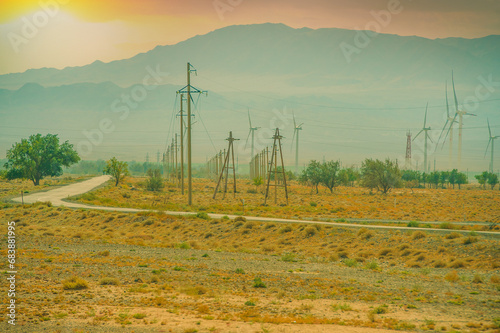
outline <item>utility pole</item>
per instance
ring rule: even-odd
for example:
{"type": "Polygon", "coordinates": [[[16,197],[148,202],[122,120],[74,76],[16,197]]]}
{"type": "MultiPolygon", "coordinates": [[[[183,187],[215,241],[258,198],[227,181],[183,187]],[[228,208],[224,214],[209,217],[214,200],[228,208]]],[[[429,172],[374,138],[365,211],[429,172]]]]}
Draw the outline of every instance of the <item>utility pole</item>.
{"type": "Polygon", "coordinates": [[[187,105],[187,154],[187,161],[188,183],[188,205],[192,206],[192,138],[191,133],[192,131],[191,111],[191,106],[192,98],[191,96],[192,92],[197,93],[206,93],[206,91],[202,91],[198,89],[191,86],[191,72],[195,72],[196,74],[196,70],[188,61],[187,66],[187,85],[183,88],[176,92],[182,96],[182,94],[186,93],[187,105]]]}
{"type": "Polygon", "coordinates": [[[176,132],[175,137],[175,145],[174,143],[175,151],[175,177],[177,182],[179,182],[178,162],[178,142],[177,138],[178,134],[176,132]]]}
{"type": "Polygon", "coordinates": [[[273,149],[271,155],[271,160],[269,166],[269,171],[267,177],[267,184],[264,204],[267,204],[267,199],[269,195],[269,186],[275,186],[275,205],[277,202],[277,190],[278,186],[283,186],[285,190],[286,203],[288,206],[288,195],[286,179],[286,174],[284,166],[284,162],[283,157],[281,141],[282,137],[279,132],[279,128],[276,128],[275,134],[273,137],[274,141],[273,145],[273,149]],[[283,185],[278,184],[278,151],[279,149],[281,160],[281,171],[279,172],[283,178],[283,185]],[[271,185],[271,174],[274,173],[274,185],[271,185]]]}
{"type": "Polygon", "coordinates": [[[183,196],[184,194],[184,127],[183,110],[183,106],[184,94],[181,94],[180,101],[180,163],[181,173],[180,177],[181,187],[181,192],[183,196]]]}
{"type": "Polygon", "coordinates": [[[234,151],[233,142],[240,139],[235,139],[232,135],[232,131],[230,131],[229,136],[226,140],[229,142],[227,153],[224,157],[224,162],[219,176],[217,185],[214,192],[213,199],[215,199],[221,182],[225,173],[225,182],[223,198],[224,199],[227,192],[227,188],[229,175],[229,169],[233,169],[233,193],[235,198],[236,192],[236,177],[235,170],[234,151]],[[232,158],[232,168],[230,165],[230,158],[232,158]]]}

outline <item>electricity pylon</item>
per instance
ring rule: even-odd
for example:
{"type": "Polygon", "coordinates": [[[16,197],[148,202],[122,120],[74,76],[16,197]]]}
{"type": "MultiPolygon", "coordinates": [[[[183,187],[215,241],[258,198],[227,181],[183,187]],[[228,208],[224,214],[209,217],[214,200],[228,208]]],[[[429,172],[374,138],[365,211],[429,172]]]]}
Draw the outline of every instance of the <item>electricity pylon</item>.
{"type": "Polygon", "coordinates": [[[224,199],[227,192],[227,188],[229,175],[229,169],[233,169],[233,190],[234,198],[236,195],[236,177],[235,170],[234,151],[233,142],[239,140],[232,137],[232,131],[229,131],[229,137],[225,140],[229,141],[227,153],[225,156],[222,168],[219,176],[217,185],[214,192],[213,199],[215,199],[221,182],[225,176],[225,181],[223,199],[224,199]],[[232,160],[232,166],[230,166],[230,157],[232,160]]]}
{"type": "Polygon", "coordinates": [[[275,186],[275,204],[277,204],[277,190],[279,186],[283,186],[285,190],[286,203],[288,206],[288,196],[286,179],[286,175],[284,165],[282,149],[281,141],[282,137],[279,132],[279,128],[276,128],[275,134],[273,137],[274,140],[272,153],[271,156],[271,160],[269,164],[269,170],[267,175],[268,177],[266,189],[265,200],[264,204],[267,204],[267,199],[269,195],[269,186],[275,186]],[[278,171],[278,150],[280,154],[281,165],[281,169],[278,171]],[[278,172],[283,178],[283,184],[278,184],[278,172]],[[269,184],[271,183],[271,176],[272,172],[274,175],[274,185],[269,184]]]}

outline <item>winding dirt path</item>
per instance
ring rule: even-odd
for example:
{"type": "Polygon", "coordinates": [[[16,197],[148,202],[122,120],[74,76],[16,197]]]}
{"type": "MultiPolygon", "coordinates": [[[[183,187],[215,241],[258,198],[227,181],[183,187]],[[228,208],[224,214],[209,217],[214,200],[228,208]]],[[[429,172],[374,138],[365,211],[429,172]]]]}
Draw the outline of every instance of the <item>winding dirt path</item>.
{"type": "MultiPolygon", "coordinates": [[[[63,199],[88,192],[105,183],[112,178],[108,175],[103,175],[81,182],[68,185],[55,189],[44,192],[38,192],[23,197],[25,198],[18,197],[11,200],[18,202],[30,203],[50,201],[53,206],[63,206],[71,208],[88,209],[93,209],[109,211],[114,211],[134,213],[148,211],[143,209],[97,206],[88,205],[65,201],[63,199]]],[[[301,223],[331,225],[341,227],[381,229],[408,230],[422,230],[422,228],[417,228],[398,226],[358,224],[301,220],[264,217],[244,216],[249,221],[286,223],[301,223]]],[[[425,231],[432,232],[443,232],[447,233],[451,232],[470,233],[466,230],[454,230],[430,228],[425,228],[425,231]]],[[[196,212],[162,211],[168,215],[189,215],[196,214],[196,212]]],[[[496,238],[500,238],[500,233],[485,231],[476,231],[479,234],[496,238]]],[[[232,219],[240,215],[232,215],[209,213],[210,218],[220,218],[227,216],[232,219]]]]}

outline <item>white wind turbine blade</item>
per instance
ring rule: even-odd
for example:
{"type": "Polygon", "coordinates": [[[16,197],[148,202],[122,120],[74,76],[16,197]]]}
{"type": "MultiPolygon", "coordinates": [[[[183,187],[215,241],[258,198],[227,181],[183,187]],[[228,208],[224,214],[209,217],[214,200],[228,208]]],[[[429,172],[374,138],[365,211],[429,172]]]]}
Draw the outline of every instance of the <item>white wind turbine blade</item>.
{"type": "Polygon", "coordinates": [[[245,145],[245,149],[247,148],[248,144],[249,138],[252,132],[252,128],[250,128],[249,133],[246,140],[245,145]]]}
{"type": "Polygon", "coordinates": [[[452,72],[452,82],[453,88],[454,98],[456,110],[456,112],[460,111],[458,109],[458,102],[456,94],[454,82],[453,71],[452,72]]]}
{"type": "Polygon", "coordinates": [[[488,117],[487,120],[487,121],[489,133],[489,137],[491,138],[492,137],[491,132],[489,121],[488,117]]]}
{"type": "Polygon", "coordinates": [[[415,137],[414,137],[412,141],[414,141],[424,130],[423,129],[419,132],[418,133],[415,137]]]}
{"type": "Polygon", "coordinates": [[[248,112],[248,116],[250,128],[252,128],[251,117],[250,116],[249,107],[247,111],[248,112]]]}
{"type": "Polygon", "coordinates": [[[426,120],[428,107],[428,103],[427,103],[425,112],[424,121],[424,129],[426,126],[426,120]]]}
{"type": "Polygon", "coordinates": [[[455,113],[455,115],[450,125],[446,135],[444,139],[443,144],[444,146],[444,142],[449,134],[450,130],[451,130],[452,126],[455,122],[456,118],[458,114],[459,113],[455,113]]]}
{"type": "Polygon", "coordinates": [[[488,144],[485,151],[484,158],[486,157],[488,150],[490,144],[492,140],[491,136],[488,142],[488,144]]]}

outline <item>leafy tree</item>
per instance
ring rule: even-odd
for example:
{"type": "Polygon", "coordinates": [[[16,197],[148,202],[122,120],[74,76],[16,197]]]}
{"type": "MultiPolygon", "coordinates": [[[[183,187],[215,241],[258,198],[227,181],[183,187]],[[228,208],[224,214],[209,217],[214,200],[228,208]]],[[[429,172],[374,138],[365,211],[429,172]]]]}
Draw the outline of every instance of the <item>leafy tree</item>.
{"type": "Polygon", "coordinates": [[[413,193],[413,188],[419,187],[422,176],[420,172],[415,170],[403,170],[402,173],[402,179],[404,182],[406,188],[411,188],[413,193]]]}
{"type": "Polygon", "coordinates": [[[484,190],[487,180],[488,180],[489,172],[485,171],[478,175],[475,175],[475,177],[478,181],[478,182],[483,188],[484,190]]]}
{"type": "Polygon", "coordinates": [[[460,190],[462,184],[467,184],[468,182],[466,174],[459,172],[458,174],[457,172],[457,177],[456,182],[458,185],[460,190]]]}
{"type": "Polygon", "coordinates": [[[495,186],[499,183],[498,177],[497,175],[493,173],[489,173],[488,176],[487,182],[491,187],[492,191],[493,190],[495,186]]]}
{"type": "Polygon", "coordinates": [[[354,186],[354,182],[359,179],[359,172],[352,167],[348,167],[350,168],[345,168],[340,170],[339,173],[339,178],[340,184],[344,185],[345,186],[354,186]]]}
{"type": "Polygon", "coordinates": [[[361,182],[363,186],[371,189],[375,188],[385,194],[391,190],[391,189],[399,186],[401,182],[401,173],[397,164],[389,159],[384,161],[368,159],[362,162],[361,173],[361,182]]]}
{"type": "Polygon", "coordinates": [[[340,166],[339,162],[329,161],[330,162],[325,162],[321,165],[320,174],[321,184],[322,184],[329,189],[331,193],[333,193],[333,189],[340,184],[339,172],[340,166]]]}
{"type": "Polygon", "coordinates": [[[106,166],[104,170],[105,173],[111,175],[115,181],[115,186],[117,186],[122,179],[126,176],[129,175],[128,166],[126,162],[122,162],[117,160],[115,156],[113,158],[109,160],[106,162],[106,166]]]}
{"type": "Polygon", "coordinates": [[[59,145],[59,139],[57,135],[49,134],[42,136],[41,134],[32,135],[27,139],[22,139],[20,143],[15,143],[12,148],[7,151],[7,161],[4,165],[7,171],[5,176],[9,179],[14,179],[19,178],[32,180],[35,186],[39,185],[40,180],[48,176],[58,176],[63,173],[62,166],[68,167],[73,164],[78,162],[80,158],[74,149],[72,144],[67,141],[59,145]]]}
{"type": "Polygon", "coordinates": [[[321,169],[321,165],[318,161],[314,160],[312,160],[303,172],[301,176],[301,181],[309,183],[312,187],[316,189],[316,194],[320,192],[319,191],[318,187],[322,180],[321,175],[322,174],[321,169]]]}
{"type": "Polygon", "coordinates": [[[442,188],[445,188],[445,184],[447,184],[449,180],[449,175],[451,174],[447,171],[441,171],[439,174],[439,183],[440,183],[442,188]]]}
{"type": "Polygon", "coordinates": [[[440,180],[440,173],[436,171],[434,171],[429,174],[429,183],[434,184],[434,187],[437,188],[440,180]]]}
{"type": "Polygon", "coordinates": [[[162,178],[160,169],[156,168],[154,169],[149,169],[147,172],[148,178],[146,182],[146,186],[147,190],[152,191],[159,191],[164,187],[164,183],[162,178]]]}
{"type": "Polygon", "coordinates": [[[458,178],[458,174],[459,174],[457,169],[453,169],[449,174],[448,178],[448,182],[452,185],[453,189],[455,188],[455,184],[457,184],[458,178]]]}

